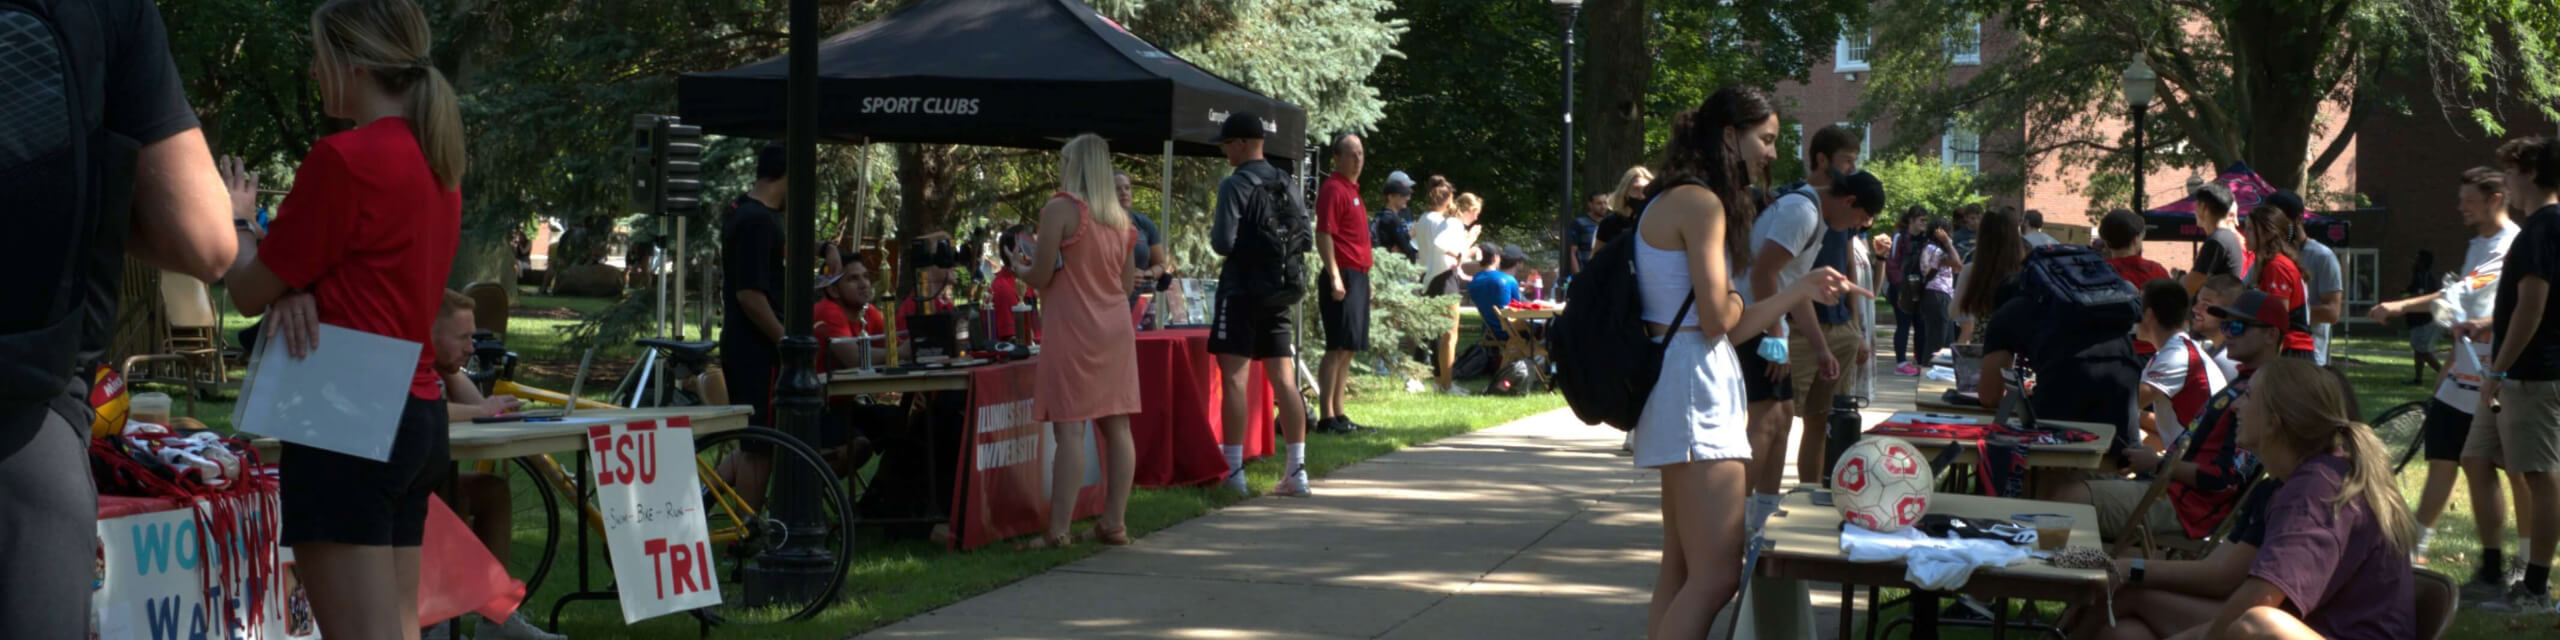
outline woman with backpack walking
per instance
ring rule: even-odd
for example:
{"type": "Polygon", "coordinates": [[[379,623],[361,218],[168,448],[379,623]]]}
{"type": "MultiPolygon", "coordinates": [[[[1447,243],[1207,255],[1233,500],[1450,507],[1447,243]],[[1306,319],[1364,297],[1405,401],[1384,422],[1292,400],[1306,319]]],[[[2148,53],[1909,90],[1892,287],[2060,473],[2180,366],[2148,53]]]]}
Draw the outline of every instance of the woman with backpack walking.
{"type": "Polygon", "coordinates": [[[1745,86],[1727,86],[1676,118],[1663,165],[1664,178],[1649,189],[1651,215],[1642,216],[1636,227],[1633,261],[1646,332],[1666,341],[1660,375],[1644,403],[1635,428],[1635,464],[1661,470],[1665,546],[1648,617],[1649,638],[1697,638],[1706,636],[1711,622],[1741,584],[1747,461],[1751,458],[1741,366],[1727,335],[1759,335],[1777,322],[1784,312],[1809,299],[1832,304],[1844,291],[1864,294],[1835,270],[1818,268],[1784,291],[1745,308],[1736,288],[1735,256],[1744,255],[1768,163],[1776,158],[1778,119],[1765,93],[1745,86]]]}

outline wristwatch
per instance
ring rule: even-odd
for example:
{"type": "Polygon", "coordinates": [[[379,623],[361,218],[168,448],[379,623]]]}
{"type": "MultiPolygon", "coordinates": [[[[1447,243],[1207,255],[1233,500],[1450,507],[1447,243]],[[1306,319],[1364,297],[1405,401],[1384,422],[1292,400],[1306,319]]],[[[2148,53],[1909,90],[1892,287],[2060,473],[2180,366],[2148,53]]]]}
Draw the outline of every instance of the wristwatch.
{"type": "Polygon", "coordinates": [[[2144,580],[2146,569],[2145,558],[2134,558],[2131,561],[2126,584],[2131,585],[2136,585],[2141,584],[2144,580]]]}

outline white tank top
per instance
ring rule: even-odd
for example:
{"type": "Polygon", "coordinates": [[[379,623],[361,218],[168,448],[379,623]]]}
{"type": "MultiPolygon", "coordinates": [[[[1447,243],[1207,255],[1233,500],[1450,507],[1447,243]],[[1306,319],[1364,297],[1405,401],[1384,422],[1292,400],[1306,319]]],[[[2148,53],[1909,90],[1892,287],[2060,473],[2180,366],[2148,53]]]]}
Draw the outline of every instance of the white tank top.
{"type": "MultiPolygon", "coordinates": [[[[1686,267],[1686,252],[1654,248],[1639,232],[1635,236],[1634,260],[1642,307],[1642,320],[1668,326],[1673,324],[1673,316],[1692,292],[1691,279],[1686,267]]],[[[1700,326],[1698,309],[1694,304],[1679,326],[1688,327],[1700,326]]]]}

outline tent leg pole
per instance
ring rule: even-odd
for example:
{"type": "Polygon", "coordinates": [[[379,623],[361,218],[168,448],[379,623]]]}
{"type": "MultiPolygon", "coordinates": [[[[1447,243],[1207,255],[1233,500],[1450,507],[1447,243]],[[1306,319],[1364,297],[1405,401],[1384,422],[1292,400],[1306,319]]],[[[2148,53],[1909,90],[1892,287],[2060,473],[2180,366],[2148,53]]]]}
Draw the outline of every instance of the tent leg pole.
{"type": "Polygon", "coordinates": [[[667,261],[672,263],[672,275],[665,278],[671,281],[674,288],[672,314],[675,340],[683,341],[687,332],[685,325],[684,307],[686,298],[685,265],[687,253],[687,229],[690,225],[690,219],[681,219],[674,220],[674,242],[672,252],[665,255],[667,261]]]}
{"type": "MultiPolygon", "coordinates": [[[[1174,143],[1169,138],[1164,144],[1162,150],[1162,172],[1160,176],[1160,207],[1158,216],[1161,221],[1161,227],[1167,229],[1173,228],[1174,213],[1171,195],[1171,187],[1174,158],[1174,143]]],[[[1168,236],[1166,243],[1169,251],[1172,244],[1168,236]]],[[[1168,258],[1167,263],[1174,262],[1168,258]]]]}

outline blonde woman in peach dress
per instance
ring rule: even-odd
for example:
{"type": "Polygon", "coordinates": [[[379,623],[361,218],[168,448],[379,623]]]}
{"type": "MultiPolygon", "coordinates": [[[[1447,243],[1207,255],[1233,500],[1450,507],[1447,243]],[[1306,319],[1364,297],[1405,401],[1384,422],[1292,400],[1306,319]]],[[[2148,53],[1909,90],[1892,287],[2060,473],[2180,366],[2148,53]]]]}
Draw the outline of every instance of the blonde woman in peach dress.
{"type": "Polygon", "coordinates": [[[1107,469],[1107,499],[1090,538],[1109,545],[1127,545],[1124,515],[1134,476],[1134,449],[1128,418],[1140,410],[1134,327],[1126,304],[1133,281],[1140,273],[1128,258],[1137,236],[1126,211],[1118,204],[1114,171],[1106,141],[1090,133],[1068,141],[1061,153],[1061,188],[1039,212],[1037,243],[1029,264],[1015,267],[1021,281],[1038,290],[1046,303],[1041,313],[1045,333],[1035,387],[1034,418],[1050,423],[1058,442],[1050,486],[1049,530],[1029,549],[1070,545],[1069,530],[1086,466],[1085,422],[1099,425],[1107,469]]]}

